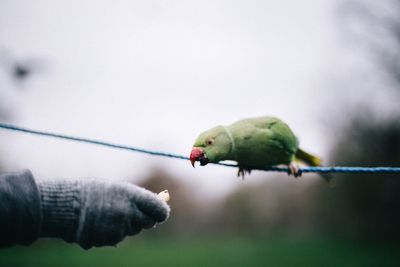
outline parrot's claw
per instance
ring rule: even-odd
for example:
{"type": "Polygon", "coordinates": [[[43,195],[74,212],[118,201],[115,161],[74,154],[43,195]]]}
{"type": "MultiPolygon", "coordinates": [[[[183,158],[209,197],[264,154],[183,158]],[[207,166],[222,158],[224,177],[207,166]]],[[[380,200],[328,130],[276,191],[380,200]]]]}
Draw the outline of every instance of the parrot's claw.
{"type": "Polygon", "coordinates": [[[301,176],[302,174],[302,173],[298,165],[292,162],[288,166],[289,170],[288,173],[289,176],[292,175],[296,178],[301,176]]]}
{"type": "Polygon", "coordinates": [[[239,167],[239,169],[237,175],[237,176],[242,178],[243,181],[244,179],[245,175],[247,172],[250,176],[251,173],[251,169],[248,169],[243,167],[239,167]]]}

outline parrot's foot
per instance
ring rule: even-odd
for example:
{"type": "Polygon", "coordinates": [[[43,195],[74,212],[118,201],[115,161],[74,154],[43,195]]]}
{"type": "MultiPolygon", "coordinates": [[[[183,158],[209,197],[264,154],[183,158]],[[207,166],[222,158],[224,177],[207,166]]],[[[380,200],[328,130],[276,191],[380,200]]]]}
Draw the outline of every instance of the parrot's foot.
{"type": "Polygon", "coordinates": [[[239,167],[239,169],[237,175],[238,177],[242,177],[243,180],[244,178],[246,173],[248,173],[250,176],[251,172],[251,169],[248,169],[243,167],[239,167]]]}
{"type": "Polygon", "coordinates": [[[288,165],[289,170],[288,173],[288,175],[292,175],[296,178],[301,176],[302,173],[299,167],[296,163],[292,162],[288,165]]]}

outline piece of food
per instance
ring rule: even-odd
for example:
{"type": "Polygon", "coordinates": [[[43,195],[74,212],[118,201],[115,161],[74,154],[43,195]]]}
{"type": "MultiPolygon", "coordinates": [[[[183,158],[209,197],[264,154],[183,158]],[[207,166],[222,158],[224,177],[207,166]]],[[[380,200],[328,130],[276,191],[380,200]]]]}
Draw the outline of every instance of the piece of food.
{"type": "Polygon", "coordinates": [[[169,190],[165,190],[163,191],[159,193],[158,192],[158,197],[160,198],[166,202],[168,202],[170,199],[170,195],[168,191],[169,190]]]}

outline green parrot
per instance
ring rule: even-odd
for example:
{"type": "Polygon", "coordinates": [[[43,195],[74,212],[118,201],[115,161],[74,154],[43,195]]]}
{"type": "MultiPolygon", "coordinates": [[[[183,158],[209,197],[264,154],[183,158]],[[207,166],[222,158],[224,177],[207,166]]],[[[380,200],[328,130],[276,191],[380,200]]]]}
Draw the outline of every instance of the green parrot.
{"type": "MultiPolygon", "coordinates": [[[[297,177],[301,175],[297,162],[302,162],[310,166],[321,166],[321,159],[299,148],[298,140],[286,123],[279,119],[274,117],[265,116],[261,117],[244,119],[236,122],[228,126],[217,126],[200,134],[196,140],[191,151],[190,160],[194,168],[196,161],[199,161],[201,166],[211,163],[215,163],[226,160],[232,160],[237,162],[239,167],[238,176],[244,177],[246,172],[250,173],[251,169],[283,164],[289,166],[289,173],[297,177]]],[[[325,177],[329,183],[330,177],[325,177]]]]}

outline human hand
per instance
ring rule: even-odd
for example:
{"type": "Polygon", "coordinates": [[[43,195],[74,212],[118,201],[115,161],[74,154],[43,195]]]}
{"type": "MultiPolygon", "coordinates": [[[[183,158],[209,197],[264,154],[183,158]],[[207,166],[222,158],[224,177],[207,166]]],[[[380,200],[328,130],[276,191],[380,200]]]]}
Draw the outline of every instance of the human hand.
{"type": "Polygon", "coordinates": [[[82,180],[45,181],[37,182],[41,197],[42,217],[41,237],[59,237],[68,242],[76,242],[85,249],[97,246],[115,245],[127,236],[138,234],[143,229],[151,228],[157,223],[163,222],[168,218],[170,209],[166,203],[154,193],[129,183],[89,179],[90,180],[82,180]]]}

